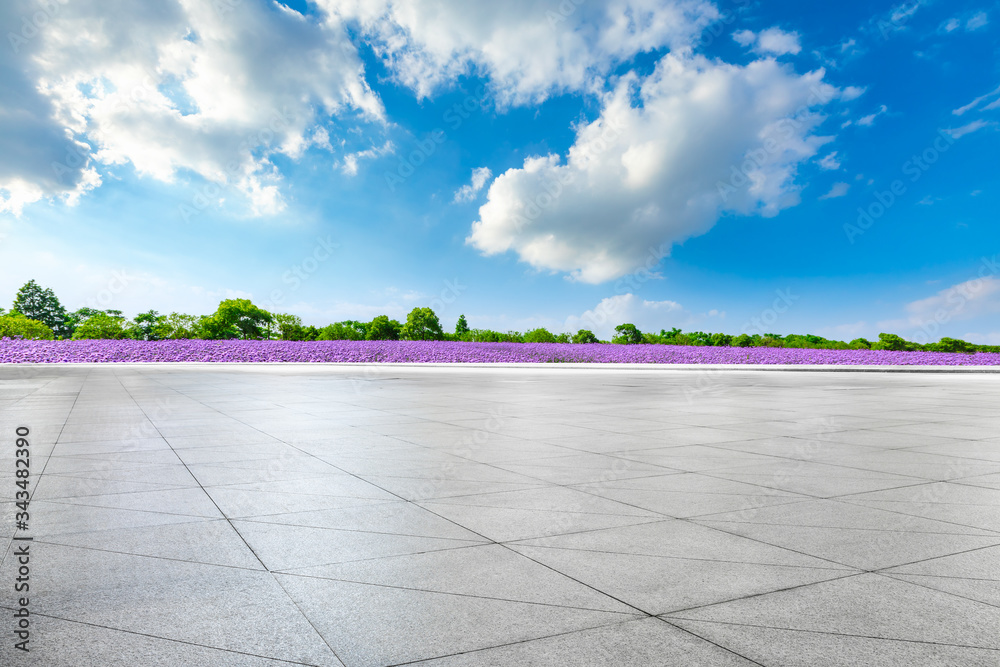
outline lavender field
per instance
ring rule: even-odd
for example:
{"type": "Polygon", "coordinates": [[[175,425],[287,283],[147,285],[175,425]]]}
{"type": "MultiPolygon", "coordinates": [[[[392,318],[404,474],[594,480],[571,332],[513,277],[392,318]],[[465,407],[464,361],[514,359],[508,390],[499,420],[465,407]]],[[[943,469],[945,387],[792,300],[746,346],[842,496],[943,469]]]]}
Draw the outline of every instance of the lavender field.
{"type": "Polygon", "coordinates": [[[0,363],[185,362],[279,362],[342,363],[376,362],[391,363],[594,363],[703,364],[876,365],[1000,366],[1000,353],[956,354],[931,352],[801,349],[757,347],[712,347],[653,345],[441,342],[435,341],[323,341],[301,342],[224,340],[174,340],[150,342],[129,340],[93,340],[58,341],[2,339],[0,343],[0,363]]]}

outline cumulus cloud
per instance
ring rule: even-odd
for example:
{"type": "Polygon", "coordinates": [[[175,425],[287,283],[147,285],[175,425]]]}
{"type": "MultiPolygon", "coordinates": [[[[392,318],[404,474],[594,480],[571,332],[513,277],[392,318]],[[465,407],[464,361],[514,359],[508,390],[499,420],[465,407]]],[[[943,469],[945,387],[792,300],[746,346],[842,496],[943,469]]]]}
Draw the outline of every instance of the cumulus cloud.
{"type": "MultiPolygon", "coordinates": [[[[76,197],[99,184],[101,179],[88,163],[91,146],[77,139],[67,128],[53,120],[58,106],[37,87],[38,66],[35,61],[41,42],[38,32],[45,27],[37,25],[33,16],[37,12],[46,22],[50,20],[48,12],[38,12],[38,7],[26,0],[12,0],[0,4],[0,25],[11,27],[0,51],[0,78],[3,88],[0,98],[0,181],[0,211],[20,215],[23,207],[44,197],[62,197],[74,201],[76,197]],[[60,173],[53,169],[53,164],[72,162],[74,166],[60,173]]],[[[54,15],[67,10],[60,3],[52,3],[54,15]]]]}
{"type": "Polygon", "coordinates": [[[462,75],[477,74],[487,76],[501,106],[534,103],[561,92],[585,90],[605,76],[616,65],[640,53],[663,48],[679,49],[691,44],[705,27],[720,16],[715,4],[702,0],[609,0],[598,3],[540,3],[530,0],[474,3],[458,0],[318,0],[318,4],[332,16],[357,21],[394,78],[425,98],[462,75]]]}
{"type": "Polygon", "coordinates": [[[733,39],[743,46],[752,48],[755,52],[766,55],[784,55],[788,54],[795,55],[801,52],[800,37],[797,32],[786,32],[777,27],[773,27],[756,34],[748,30],[737,31],[733,35],[733,39]]]}
{"type": "Polygon", "coordinates": [[[487,167],[481,167],[472,170],[471,183],[464,185],[454,194],[454,202],[465,202],[472,201],[485,185],[488,180],[492,177],[492,171],[487,167]]]}
{"type": "Polygon", "coordinates": [[[652,247],[674,243],[708,231],[722,212],[771,215],[800,201],[794,180],[798,164],[811,158],[828,139],[812,134],[823,118],[811,109],[835,98],[839,90],[823,82],[823,70],[801,75],[771,59],[760,59],[741,67],[689,54],[667,54],[648,77],[625,76],[604,99],[599,119],[578,126],[575,142],[565,158],[557,155],[536,156],[496,177],[466,241],[488,256],[512,250],[536,269],[566,272],[574,279],[595,284],[626,274],[640,265],[652,247]]]}
{"type": "MultiPolygon", "coordinates": [[[[316,136],[315,127],[331,117],[348,116],[366,121],[382,121],[382,104],[365,83],[363,65],[342,24],[329,16],[321,23],[278,4],[248,1],[237,6],[193,0],[176,0],[155,3],[107,2],[52,3],[51,16],[18,53],[1,55],[4,81],[13,81],[16,89],[3,94],[13,106],[0,130],[5,154],[19,157],[4,161],[8,173],[0,172],[0,192],[6,192],[6,209],[42,196],[68,195],[98,184],[94,166],[129,164],[141,175],[169,182],[180,172],[192,172],[214,182],[242,190],[257,214],[281,210],[280,175],[270,159],[278,153],[297,158],[316,136]]],[[[4,3],[6,19],[26,8],[4,3]]]]}

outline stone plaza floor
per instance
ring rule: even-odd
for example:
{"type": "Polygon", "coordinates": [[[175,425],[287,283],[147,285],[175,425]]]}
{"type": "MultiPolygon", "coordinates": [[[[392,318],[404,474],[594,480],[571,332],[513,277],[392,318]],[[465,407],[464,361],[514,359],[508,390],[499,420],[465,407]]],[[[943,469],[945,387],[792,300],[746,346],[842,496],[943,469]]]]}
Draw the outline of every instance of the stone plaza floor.
{"type": "Polygon", "coordinates": [[[534,366],[134,365],[0,366],[0,608],[0,665],[21,666],[427,665],[695,666],[1000,665],[1000,374],[732,370],[534,366]],[[30,536],[30,654],[15,650],[17,557],[15,536],[30,536]],[[26,532],[15,528],[15,428],[29,428],[31,498],[26,532]]]}

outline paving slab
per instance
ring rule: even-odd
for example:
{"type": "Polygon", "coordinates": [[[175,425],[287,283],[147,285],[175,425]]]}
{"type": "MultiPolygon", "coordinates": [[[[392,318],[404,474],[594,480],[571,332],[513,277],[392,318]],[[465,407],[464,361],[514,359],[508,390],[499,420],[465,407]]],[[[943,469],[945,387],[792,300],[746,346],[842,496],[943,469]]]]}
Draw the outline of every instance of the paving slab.
{"type": "Polygon", "coordinates": [[[1000,436],[1000,374],[975,369],[670,367],[649,365],[57,364],[0,367],[0,442],[9,442],[17,425],[31,428],[30,520],[26,531],[18,526],[13,452],[0,450],[0,648],[3,667],[82,665],[569,665],[1000,665],[1000,436]],[[31,653],[14,650],[12,634],[17,537],[31,537],[31,653]]]}

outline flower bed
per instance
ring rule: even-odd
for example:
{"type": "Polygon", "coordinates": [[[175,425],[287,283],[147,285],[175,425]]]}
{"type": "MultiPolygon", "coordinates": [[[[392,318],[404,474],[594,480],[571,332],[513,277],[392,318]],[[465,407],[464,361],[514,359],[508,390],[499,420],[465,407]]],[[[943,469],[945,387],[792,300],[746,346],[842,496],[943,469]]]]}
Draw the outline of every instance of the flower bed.
{"type": "Polygon", "coordinates": [[[0,343],[0,363],[163,362],[304,362],[320,363],[367,362],[400,363],[405,362],[474,363],[639,363],[690,364],[891,365],[1000,366],[1000,353],[957,354],[926,352],[897,352],[893,351],[707,347],[652,345],[436,342],[432,341],[318,341],[314,342],[177,340],[149,342],[128,340],[95,340],[61,341],[2,339],[0,343]]]}

